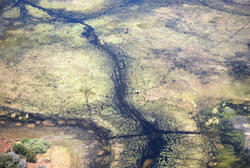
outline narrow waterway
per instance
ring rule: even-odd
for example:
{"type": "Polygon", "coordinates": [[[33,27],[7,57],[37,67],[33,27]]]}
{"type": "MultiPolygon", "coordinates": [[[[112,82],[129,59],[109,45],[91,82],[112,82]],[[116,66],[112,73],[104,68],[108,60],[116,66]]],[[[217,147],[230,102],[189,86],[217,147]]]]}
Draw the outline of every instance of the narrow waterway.
{"type": "MultiPolygon", "coordinates": [[[[121,55],[121,51],[119,56],[109,48],[109,46],[100,43],[100,41],[96,33],[94,28],[84,22],[85,20],[93,18],[104,14],[113,9],[108,9],[108,10],[98,15],[88,16],[83,16],[82,19],[78,19],[66,14],[58,14],[49,9],[44,8],[24,0],[20,0],[13,6],[19,6],[21,9],[26,4],[43,11],[50,15],[56,17],[53,22],[62,21],[68,23],[78,23],[84,25],[85,29],[82,34],[82,37],[87,39],[91,44],[100,50],[108,55],[110,60],[112,60],[112,64],[113,70],[112,79],[114,83],[115,87],[114,103],[122,114],[128,116],[132,119],[136,120],[140,126],[143,130],[144,134],[148,136],[149,140],[146,151],[143,156],[139,162],[141,163],[141,167],[147,167],[152,164],[154,160],[158,155],[163,145],[163,140],[161,137],[160,131],[156,128],[156,126],[147,121],[141,114],[141,112],[136,109],[131,105],[126,102],[126,93],[127,89],[126,80],[126,64],[123,58],[125,58],[125,55],[121,55]],[[150,160],[150,164],[144,164],[144,160],[150,160]]],[[[119,7],[126,6],[130,4],[141,3],[141,1],[134,0],[118,6],[119,7]]],[[[20,17],[26,17],[25,10],[21,10],[24,14],[20,17]]]]}

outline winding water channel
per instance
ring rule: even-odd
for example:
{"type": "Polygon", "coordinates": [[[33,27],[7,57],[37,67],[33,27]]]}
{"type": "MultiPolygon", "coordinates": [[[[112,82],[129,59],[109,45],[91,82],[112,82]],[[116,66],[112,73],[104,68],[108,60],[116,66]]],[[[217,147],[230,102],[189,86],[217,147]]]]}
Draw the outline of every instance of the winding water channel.
{"type": "MultiPolygon", "coordinates": [[[[157,157],[161,149],[164,142],[162,138],[159,130],[152,124],[140,115],[140,111],[131,106],[127,103],[125,98],[127,89],[126,82],[126,64],[124,60],[125,56],[120,54],[119,56],[115,53],[106,45],[101,44],[97,35],[94,28],[82,21],[98,16],[87,17],[87,19],[76,19],[65,14],[63,15],[59,15],[53,12],[48,9],[38,6],[24,0],[20,0],[13,6],[18,6],[22,7],[25,3],[26,4],[44,11],[45,12],[52,16],[56,16],[55,21],[60,21],[62,18],[64,22],[71,23],[78,23],[86,26],[84,32],[82,33],[82,37],[87,39],[93,45],[102,51],[107,53],[112,61],[113,73],[112,77],[115,87],[115,93],[114,102],[118,108],[121,113],[129,116],[139,122],[141,127],[150,140],[147,148],[147,152],[144,152],[146,155],[141,158],[141,167],[147,167],[150,165],[144,165],[144,161],[148,159],[153,160],[157,157]]],[[[123,5],[128,5],[131,3],[138,3],[141,1],[132,0],[134,1],[130,1],[123,5]]],[[[99,14],[102,15],[106,13],[106,12],[99,14]]]]}
{"type": "MultiPolygon", "coordinates": [[[[142,134],[146,136],[149,140],[146,148],[142,155],[138,161],[139,164],[138,167],[146,168],[152,166],[159,155],[164,145],[168,143],[162,136],[165,134],[202,134],[201,132],[189,131],[167,130],[163,130],[157,127],[157,123],[153,123],[149,121],[143,116],[143,112],[135,107],[126,100],[128,92],[127,79],[128,68],[126,60],[127,56],[127,53],[115,47],[105,43],[101,42],[96,32],[95,28],[85,22],[87,21],[105,15],[113,11],[126,6],[130,5],[143,3],[143,0],[134,0],[126,1],[126,3],[120,4],[116,7],[112,7],[104,11],[103,11],[88,15],[80,14],[75,15],[69,12],[64,11],[60,13],[60,12],[47,8],[45,8],[29,1],[22,0],[18,0],[13,6],[12,8],[16,7],[20,7],[20,18],[23,22],[30,17],[27,12],[24,6],[27,5],[40,10],[44,12],[54,18],[49,22],[62,22],[68,24],[80,24],[84,26],[84,28],[79,36],[82,38],[87,39],[88,43],[89,43],[107,56],[110,61],[110,66],[112,70],[111,80],[113,81],[114,87],[114,92],[113,103],[121,114],[138,123],[138,125],[143,132],[142,134]]],[[[90,124],[90,128],[99,136],[100,140],[108,140],[113,138],[108,136],[108,131],[97,127],[96,125],[90,124]]],[[[14,111],[25,114],[25,112],[13,109],[6,107],[0,107],[6,111],[14,111]]],[[[43,117],[37,114],[29,117],[32,119],[38,118],[39,120],[43,117]]],[[[80,125],[82,121],[79,120],[75,125],[80,125]]],[[[203,1],[202,5],[206,5],[203,1]]]]}

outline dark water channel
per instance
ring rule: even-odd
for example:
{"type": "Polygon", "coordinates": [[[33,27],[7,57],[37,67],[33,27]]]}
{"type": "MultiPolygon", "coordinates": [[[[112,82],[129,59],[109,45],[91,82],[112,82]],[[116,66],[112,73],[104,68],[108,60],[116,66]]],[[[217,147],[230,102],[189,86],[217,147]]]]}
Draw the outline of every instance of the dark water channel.
{"type": "MultiPolygon", "coordinates": [[[[127,56],[125,52],[113,47],[106,44],[101,43],[95,28],[85,23],[86,20],[95,18],[106,14],[110,12],[115,9],[115,6],[105,11],[88,15],[74,15],[74,13],[68,13],[64,10],[63,12],[51,9],[44,8],[33,3],[29,1],[19,0],[15,2],[14,7],[19,7],[21,10],[21,14],[20,18],[24,23],[30,17],[24,7],[24,5],[29,5],[46,13],[55,18],[50,22],[62,22],[67,24],[76,23],[86,26],[80,36],[83,38],[87,39],[89,43],[107,55],[110,62],[110,67],[112,67],[112,76],[111,78],[115,86],[114,91],[113,103],[117,108],[121,114],[139,123],[139,127],[143,130],[143,135],[147,136],[149,141],[142,156],[138,162],[138,167],[146,168],[152,166],[159,155],[164,145],[169,142],[164,141],[162,134],[201,134],[197,132],[179,131],[165,131],[161,130],[154,124],[153,124],[143,117],[142,112],[126,101],[127,94],[127,90],[128,90],[126,81],[127,77],[127,69],[126,58],[127,56]]],[[[57,116],[51,116],[47,117],[40,114],[29,114],[29,118],[22,122],[29,123],[34,123],[34,121],[39,121],[43,122],[49,119],[57,126],[67,126],[78,127],[82,129],[88,129],[93,131],[96,136],[96,140],[98,140],[106,145],[108,144],[108,141],[101,141],[109,139],[109,131],[98,127],[93,123],[78,119],[74,119],[66,120],[57,116]],[[62,120],[63,124],[58,125],[57,120],[62,120]]],[[[143,0],[131,0],[116,7],[119,8],[124,7],[130,5],[143,3],[143,0]]],[[[8,107],[1,107],[3,111],[8,111],[12,113],[17,113],[20,115],[25,115],[25,112],[7,108],[8,107]]],[[[4,117],[0,117],[0,119],[7,122],[18,121],[18,118],[4,117]]],[[[101,167],[105,167],[100,160],[100,163],[94,163],[101,167]]],[[[209,7],[211,7],[202,1],[197,1],[197,2],[209,7]]]]}
{"type": "MultiPolygon", "coordinates": [[[[68,23],[78,23],[84,25],[85,29],[82,34],[82,37],[87,39],[91,44],[99,49],[104,52],[108,54],[108,55],[112,61],[113,72],[112,77],[115,87],[114,103],[122,114],[127,115],[132,119],[136,120],[140,125],[144,133],[148,136],[149,140],[148,146],[146,150],[145,154],[141,159],[140,167],[144,167],[144,161],[149,159],[152,160],[148,166],[153,163],[154,160],[159,154],[163,145],[163,140],[161,137],[160,131],[156,128],[156,126],[147,121],[145,118],[143,118],[139,111],[132,106],[127,103],[125,98],[127,89],[126,82],[126,64],[124,60],[123,61],[124,56],[121,51],[118,55],[110,49],[109,46],[101,44],[97,35],[94,28],[84,22],[85,19],[77,19],[69,15],[65,14],[59,14],[49,9],[44,8],[36,5],[27,1],[21,0],[14,5],[17,6],[21,6],[27,4],[33,7],[43,11],[52,16],[54,16],[57,18],[53,21],[62,21],[68,23]]],[[[126,3],[124,6],[135,3],[140,3],[140,1],[133,0],[126,3]]],[[[91,17],[92,18],[96,17],[95,15],[91,17]]],[[[104,12],[99,15],[105,14],[104,12]]],[[[87,19],[90,19],[88,16],[87,19]]]]}

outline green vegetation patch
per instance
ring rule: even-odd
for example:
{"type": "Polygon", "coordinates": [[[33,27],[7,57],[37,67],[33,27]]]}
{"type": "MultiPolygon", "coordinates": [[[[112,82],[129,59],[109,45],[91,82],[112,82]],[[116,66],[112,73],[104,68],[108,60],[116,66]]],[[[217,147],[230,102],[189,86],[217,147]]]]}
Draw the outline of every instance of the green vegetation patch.
{"type": "Polygon", "coordinates": [[[29,162],[36,162],[36,154],[40,154],[45,153],[50,146],[49,144],[42,139],[38,138],[39,139],[35,139],[21,138],[23,139],[19,142],[13,144],[13,149],[15,153],[25,156],[29,162]]]}
{"type": "Polygon", "coordinates": [[[39,154],[45,153],[50,146],[47,142],[42,139],[38,138],[39,139],[32,139],[24,138],[21,140],[21,144],[22,142],[25,146],[26,147],[35,151],[35,153],[41,153],[39,154]]]}

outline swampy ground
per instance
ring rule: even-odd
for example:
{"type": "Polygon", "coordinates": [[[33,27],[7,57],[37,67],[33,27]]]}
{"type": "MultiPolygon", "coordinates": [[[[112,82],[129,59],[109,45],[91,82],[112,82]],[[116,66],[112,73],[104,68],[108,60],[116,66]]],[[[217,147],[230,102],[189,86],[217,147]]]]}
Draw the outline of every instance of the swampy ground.
{"type": "Polygon", "coordinates": [[[244,0],[97,0],[0,0],[0,140],[0,144],[10,137],[17,140],[21,135],[48,138],[64,156],[56,155],[59,161],[61,157],[66,157],[64,167],[140,167],[144,168],[151,167],[246,167],[249,162],[249,142],[250,130],[249,125],[250,89],[250,1],[244,0]]]}

